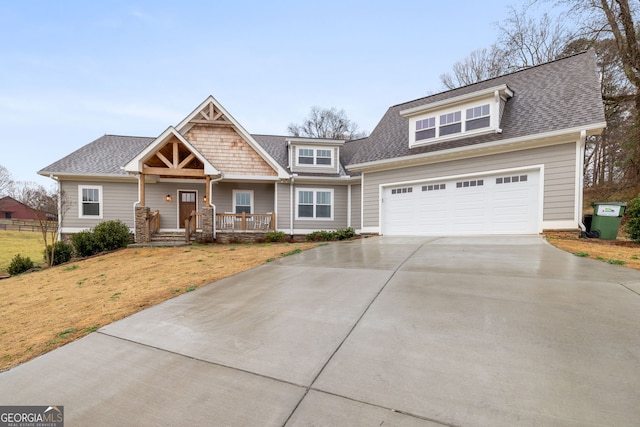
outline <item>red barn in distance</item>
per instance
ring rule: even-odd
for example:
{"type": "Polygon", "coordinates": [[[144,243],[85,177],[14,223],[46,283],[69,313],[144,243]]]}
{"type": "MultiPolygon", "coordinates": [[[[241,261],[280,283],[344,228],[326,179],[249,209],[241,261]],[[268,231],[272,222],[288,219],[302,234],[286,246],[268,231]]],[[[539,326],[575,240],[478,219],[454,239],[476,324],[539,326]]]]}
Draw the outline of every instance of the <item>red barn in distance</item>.
{"type": "Polygon", "coordinates": [[[37,220],[38,218],[36,212],[34,211],[26,205],[20,202],[9,196],[5,196],[7,197],[0,198],[0,219],[29,220],[37,220]]]}

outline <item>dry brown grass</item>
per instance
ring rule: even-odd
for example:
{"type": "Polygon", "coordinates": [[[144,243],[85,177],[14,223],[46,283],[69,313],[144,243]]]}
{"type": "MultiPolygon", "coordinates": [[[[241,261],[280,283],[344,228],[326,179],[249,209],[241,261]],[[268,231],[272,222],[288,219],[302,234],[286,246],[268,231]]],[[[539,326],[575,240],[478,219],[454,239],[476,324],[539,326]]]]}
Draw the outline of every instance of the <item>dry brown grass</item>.
{"type": "Polygon", "coordinates": [[[171,248],[132,248],[0,281],[0,372],[83,336],[105,325],[173,297],[296,251],[312,248],[315,244],[263,244],[259,245],[214,245],[171,248]]]}
{"type": "Polygon", "coordinates": [[[557,247],[567,252],[613,264],[623,265],[625,267],[640,270],[640,244],[626,240],[614,240],[586,239],[578,237],[578,231],[574,232],[555,232],[545,233],[548,242],[557,247]]]}

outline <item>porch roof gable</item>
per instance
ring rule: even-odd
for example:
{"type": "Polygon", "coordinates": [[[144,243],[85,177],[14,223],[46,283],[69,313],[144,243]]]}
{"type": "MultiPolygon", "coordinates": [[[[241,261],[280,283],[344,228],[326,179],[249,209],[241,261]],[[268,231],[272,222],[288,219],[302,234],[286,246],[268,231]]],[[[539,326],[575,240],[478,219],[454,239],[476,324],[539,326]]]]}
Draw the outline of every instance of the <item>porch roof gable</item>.
{"type": "Polygon", "coordinates": [[[174,137],[188,149],[204,166],[204,175],[220,176],[221,172],[217,169],[190,143],[177,131],[174,127],[170,126],[150,144],[143,150],[126,164],[123,169],[129,173],[143,173],[144,163],[146,161],[154,155],[173,137],[174,137]]]}

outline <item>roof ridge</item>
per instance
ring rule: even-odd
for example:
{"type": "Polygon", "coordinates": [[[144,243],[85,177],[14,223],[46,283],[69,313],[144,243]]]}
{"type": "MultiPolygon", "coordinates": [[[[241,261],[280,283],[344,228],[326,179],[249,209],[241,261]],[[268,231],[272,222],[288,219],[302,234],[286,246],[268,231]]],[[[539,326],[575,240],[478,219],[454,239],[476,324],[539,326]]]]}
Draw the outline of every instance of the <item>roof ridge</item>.
{"type": "Polygon", "coordinates": [[[426,96],[403,102],[391,106],[389,109],[397,107],[402,105],[419,101],[450,92],[480,84],[493,80],[499,79],[544,66],[585,54],[594,49],[589,47],[589,49],[549,61],[520,69],[515,71],[486,79],[466,85],[431,94],[426,96]]]}
{"type": "Polygon", "coordinates": [[[130,135],[112,134],[108,134],[106,133],[102,136],[116,137],[135,138],[155,138],[157,137],[149,136],[138,136],[130,135]]]}

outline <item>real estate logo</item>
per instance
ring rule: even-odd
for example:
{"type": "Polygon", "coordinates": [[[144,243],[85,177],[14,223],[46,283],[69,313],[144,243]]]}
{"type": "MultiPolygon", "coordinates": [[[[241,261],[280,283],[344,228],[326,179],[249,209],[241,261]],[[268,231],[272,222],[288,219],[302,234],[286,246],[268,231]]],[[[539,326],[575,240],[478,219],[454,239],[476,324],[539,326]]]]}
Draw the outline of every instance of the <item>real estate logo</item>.
{"type": "Polygon", "coordinates": [[[0,406],[0,427],[64,427],[64,406],[56,405],[58,406],[0,406]]]}

